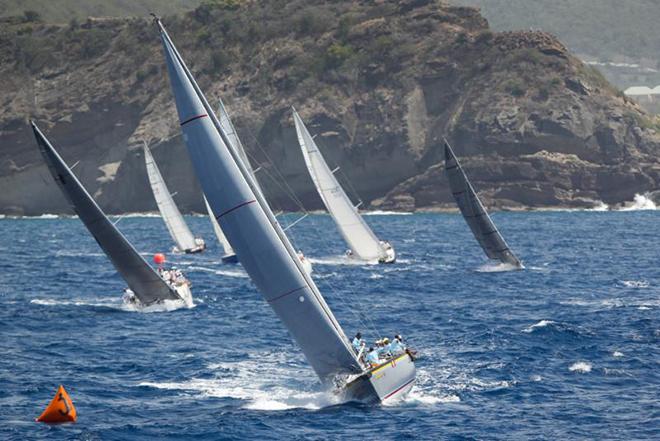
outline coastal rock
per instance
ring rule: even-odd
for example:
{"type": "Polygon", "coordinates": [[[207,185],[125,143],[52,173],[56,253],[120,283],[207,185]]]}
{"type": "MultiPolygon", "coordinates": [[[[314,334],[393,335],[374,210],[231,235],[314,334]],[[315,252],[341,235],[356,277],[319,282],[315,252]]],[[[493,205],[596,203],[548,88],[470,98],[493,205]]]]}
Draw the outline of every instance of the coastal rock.
{"type": "MultiPolygon", "coordinates": [[[[214,107],[222,96],[255,165],[263,165],[258,175],[277,209],[299,209],[280,182],[282,176],[309,210],[322,206],[304,167],[290,113],[291,104],[297,107],[332,168],[340,165],[339,179],[351,181],[356,191],[371,207],[410,211],[452,207],[443,172],[442,138],[447,137],[487,205],[502,208],[535,208],[619,203],[660,188],[659,124],[609,84],[597,71],[578,60],[554,36],[541,32],[492,32],[477,9],[419,0],[398,1],[289,2],[281,8],[270,2],[204,4],[191,13],[164,20],[172,37],[214,107]]],[[[53,25],[7,20],[0,27],[0,188],[0,214],[67,212],[68,206],[46,171],[26,122],[34,118],[70,165],[78,161],[75,172],[101,205],[110,212],[155,210],[139,146],[147,141],[182,211],[204,211],[202,198],[183,144],[157,34],[148,19],[91,19],[81,25],[53,25]]]]}

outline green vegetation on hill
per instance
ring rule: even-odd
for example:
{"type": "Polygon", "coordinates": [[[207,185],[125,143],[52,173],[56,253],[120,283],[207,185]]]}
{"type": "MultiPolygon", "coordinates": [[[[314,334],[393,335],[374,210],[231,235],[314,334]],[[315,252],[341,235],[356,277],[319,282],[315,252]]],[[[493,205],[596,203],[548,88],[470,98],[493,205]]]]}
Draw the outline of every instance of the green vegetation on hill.
{"type": "Polygon", "coordinates": [[[481,7],[483,14],[495,30],[527,30],[531,28],[544,30],[556,35],[573,50],[580,54],[596,57],[604,61],[612,60],[618,55],[638,59],[642,58],[657,59],[660,51],[660,29],[657,24],[660,13],[660,1],[656,0],[453,0],[453,3],[481,7]]]}
{"type": "Polygon", "coordinates": [[[40,19],[49,23],[66,23],[73,19],[79,20],[85,19],[89,16],[100,17],[117,17],[144,16],[151,12],[161,15],[166,15],[193,9],[203,1],[201,0],[77,0],[0,0],[0,16],[4,17],[11,16],[24,16],[25,11],[32,11],[38,13],[40,19]]]}

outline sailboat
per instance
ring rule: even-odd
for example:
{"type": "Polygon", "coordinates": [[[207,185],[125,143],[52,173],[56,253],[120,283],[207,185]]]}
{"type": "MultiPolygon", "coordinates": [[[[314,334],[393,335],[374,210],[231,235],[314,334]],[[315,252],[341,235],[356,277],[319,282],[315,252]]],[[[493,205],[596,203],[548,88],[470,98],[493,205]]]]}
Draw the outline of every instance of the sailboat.
{"type": "Polygon", "coordinates": [[[523,269],[524,267],[519,259],[514,255],[482,204],[448,142],[444,139],[445,149],[445,168],[448,178],[452,194],[463,216],[477,241],[489,259],[493,259],[513,266],[517,269],[523,269]]]}
{"type": "Polygon", "coordinates": [[[222,257],[222,263],[238,263],[238,259],[231,245],[224,234],[205,196],[204,195],[204,200],[205,204],[213,229],[218,240],[223,249],[224,253],[222,257]]]}
{"type": "Polygon", "coordinates": [[[415,363],[409,351],[376,367],[366,367],[353,349],[344,332],[310,276],[305,271],[294,249],[256,185],[246,166],[230,143],[211,107],[198,86],[159,19],[155,18],[163,45],[170,80],[183,134],[194,169],[212,210],[249,276],[283,323],[324,385],[329,388],[339,385],[337,392],[346,398],[368,402],[378,402],[388,398],[401,397],[411,389],[415,379],[415,363]]]}
{"type": "Polygon", "coordinates": [[[337,226],[340,233],[351,249],[346,253],[352,257],[356,257],[362,260],[371,261],[376,260],[380,263],[394,263],[396,259],[395,251],[389,242],[379,240],[361,216],[333,174],[339,169],[330,170],[319,149],[296,110],[292,109],[298,139],[307,168],[322,200],[337,226]]]}
{"type": "Polygon", "coordinates": [[[169,232],[176,245],[174,251],[189,254],[202,252],[205,248],[205,242],[200,238],[195,238],[186,223],[181,213],[177,207],[168,189],[157,165],[146,143],[144,143],[144,151],[146,168],[151,188],[156,202],[162,217],[169,232]]]}
{"type": "Polygon", "coordinates": [[[41,153],[54,179],[68,200],[71,206],[113,264],[119,274],[123,277],[135,299],[143,306],[147,306],[169,300],[183,300],[187,306],[192,306],[192,296],[189,282],[183,277],[168,283],[153,269],[109,219],[82,185],[75,175],[56,151],[33,121],[31,125],[41,153]]]}
{"type": "MultiPolygon", "coordinates": [[[[251,176],[255,184],[257,190],[266,201],[265,196],[260,184],[256,176],[255,170],[253,169],[244,147],[233,124],[224,104],[219,98],[218,115],[219,123],[221,128],[227,137],[231,148],[234,149],[245,166],[248,172],[251,176]]],[[[311,274],[313,270],[311,262],[305,256],[300,249],[297,254],[307,273],[311,274]]],[[[297,223],[300,219],[298,219],[293,223],[297,223]]]]}

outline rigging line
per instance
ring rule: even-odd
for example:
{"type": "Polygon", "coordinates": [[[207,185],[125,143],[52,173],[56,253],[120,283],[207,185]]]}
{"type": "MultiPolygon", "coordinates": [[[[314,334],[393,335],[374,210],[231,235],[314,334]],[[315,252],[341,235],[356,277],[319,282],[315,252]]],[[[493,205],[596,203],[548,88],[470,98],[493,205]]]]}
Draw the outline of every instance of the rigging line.
{"type": "MultiPolygon", "coordinates": [[[[301,208],[303,212],[307,212],[302,202],[297,196],[295,192],[288,183],[287,181],[277,167],[275,163],[256,137],[253,133],[249,131],[248,133],[250,137],[254,142],[254,143],[259,150],[266,158],[269,164],[271,164],[280,181],[278,184],[282,184],[286,188],[285,193],[301,208]]],[[[271,177],[276,183],[278,181],[271,177]]],[[[269,169],[266,166],[265,170],[269,169]]]]}

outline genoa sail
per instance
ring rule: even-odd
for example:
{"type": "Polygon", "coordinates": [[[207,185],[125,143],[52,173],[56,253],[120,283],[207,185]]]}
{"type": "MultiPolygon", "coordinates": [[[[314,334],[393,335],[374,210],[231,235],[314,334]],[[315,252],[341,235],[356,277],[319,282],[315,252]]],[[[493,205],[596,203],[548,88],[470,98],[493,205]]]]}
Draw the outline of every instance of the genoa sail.
{"type": "Polygon", "coordinates": [[[337,375],[361,373],[362,370],[346,336],[312,279],[303,269],[294,249],[272,213],[243,161],[234,149],[217,118],[161,23],[157,20],[163,45],[171,85],[185,142],[198,179],[216,218],[246,271],[264,298],[279,317],[301,349],[309,363],[323,382],[329,385],[337,375]]]}
{"type": "Polygon", "coordinates": [[[522,268],[520,260],[514,255],[482,204],[448,142],[445,139],[445,168],[448,178],[452,194],[463,216],[476,239],[489,259],[493,259],[522,268]]]}
{"type": "Polygon", "coordinates": [[[89,194],[43,134],[34,123],[31,123],[38,145],[52,175],[74,210],[130,288],[143,305],[148,305],[164,300],[176,300],[181,298],[157,273],[145,260],[109,219],[89,194]]]}
{"type": "Polygon", "coordinates": [[[145,143],[144,147],[145,162],[151,188],[159,210],[169,232],[179,251],[183,252],[187,250],[192,250],[198,246],[193,235],[176,205],[168,189],[157,165],[150,151],[149,147],[145,143]]]}
{"type": "Polygon", "coordinates": [[[342,236],[355,255],[364,260],[379,260],[385,258],[385,252],[382,244],[366,223],[341,186],[328,166],[312,137],[297,112],[293,108],[293,115],[299,143],[309,172],[321,198],[337,226],[342,236]]]}
{"type": "Polygon", "coordinates": [[[217,238],[223,249],[225,255],[233,255],[234,252],[231,245],[222,231],[222,230],[205,196],[204,195],[204,200],[207,211],[215,233],[217,238]]]}

